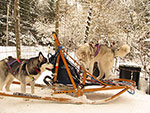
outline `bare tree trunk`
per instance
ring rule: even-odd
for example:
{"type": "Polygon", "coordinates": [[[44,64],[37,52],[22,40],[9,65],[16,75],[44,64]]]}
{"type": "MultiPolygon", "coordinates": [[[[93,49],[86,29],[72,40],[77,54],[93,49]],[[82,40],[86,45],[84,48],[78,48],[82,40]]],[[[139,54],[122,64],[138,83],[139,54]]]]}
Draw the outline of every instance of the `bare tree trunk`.
{"type": "Polygon", "coordinates": [[[6,46],[8,46],[8,24],[9,14],[10,2],[9,0],[9,3],[7,5],[7,17],[6,30],[6,46]]]}
{"type": "Polygon", "coordinates": [[[19,0],[15,0],[14,3],[14,10],[15,24],[15,28],[16,42],[16,48],[17,54],[17,58],[21,58],[21,54],[20,41],[20,22],[19,11],[19,7],[18,9],[19,5],[18,7],[19,3],[19,0]]]}
{"type": "MultiPolygon", "coordinates": [[[[55,30],[58,37],[59,34],[59,0],[57,0],[56,3],[56,17],[55,30]]],[[[55,44],[55,51],[57,51],[57,46],[55,44]]]]}
{"type": "Polygon", "coordinates": [[[55,27],[56,33],[58,36],[59,32],[59,0],[57,0],[56,3],[56,20],[55,27]]]}

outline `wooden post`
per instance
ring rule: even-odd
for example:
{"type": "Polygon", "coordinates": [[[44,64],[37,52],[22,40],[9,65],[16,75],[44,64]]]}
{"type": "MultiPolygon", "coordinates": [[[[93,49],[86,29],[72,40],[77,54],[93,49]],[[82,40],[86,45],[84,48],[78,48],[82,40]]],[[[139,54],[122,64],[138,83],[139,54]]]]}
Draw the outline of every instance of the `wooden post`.
{"type": "Polygon", "coordinates": [[[9,13],[10,4],[10,0],[9,0],[7,6],[7,17],[6,30],[6,46],[8,46],[8,25],[9,13]]]}
{"type": "Polygon", "coordinates": [[[20,21],[19,10],[18,6],[19,8],[18,4],[19,6],[19,0],[15,0],[14,3],[14,12],[15,24],[15,28],[16,42],[16,48],[17,54],[17,58],[21,58],[21,54],[20,41],[20,33],[19,35],[20,31],[20,21]]]}

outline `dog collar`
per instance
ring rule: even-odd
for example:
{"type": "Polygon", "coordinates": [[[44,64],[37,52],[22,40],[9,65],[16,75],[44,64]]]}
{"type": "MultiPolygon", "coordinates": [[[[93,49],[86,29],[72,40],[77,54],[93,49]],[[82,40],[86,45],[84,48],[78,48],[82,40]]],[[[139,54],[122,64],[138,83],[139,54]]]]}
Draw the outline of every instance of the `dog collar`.
{"type": "Polygon", "coordinates": [[[95,46],[97,49],[94,56],[95,58],[98,54],[100,49],[100,44],[96,44],[95,46]]]}
{"type": "Polygon", "coordinates": [[[40,71],[36,68],[33,69],[38,73],[40,73],[40,71]]]}
{"type": "Polygon", "coordinates": [[[33,75],[30,74],[30,76],[32,79],[32,81],[35,81],[35,77],[34,79],[33,75]]]}
{"type": "MultiPolygon", "coordinates": [[[[31,73],[30,76],[32,79],[32,81],[35,81],[35,79],[33,75],[31,73]]],[[[36,68],[34,68],[35,71],[39,74],[40,74],[40,71],[36,68]]]]}

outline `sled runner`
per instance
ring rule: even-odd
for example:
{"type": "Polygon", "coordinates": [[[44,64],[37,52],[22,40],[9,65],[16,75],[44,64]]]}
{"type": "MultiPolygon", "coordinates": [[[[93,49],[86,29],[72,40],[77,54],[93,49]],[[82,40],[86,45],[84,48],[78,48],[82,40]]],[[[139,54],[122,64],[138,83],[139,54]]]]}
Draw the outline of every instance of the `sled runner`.
{"type": "MultiPolygon", "coordinates": [[[[91,74],[85,69],[75,60],[67,53],[61,45],[57,37],[56,33],[53,32],[52,34],[55,41],[57,47],[57,51],[54,55],[50,54],[48,54],[49,62],[53,64],[54,65],[54,69],[52,71],[53,74],[50,76],[46,76],[43,81],[44,81],[46,85],[35,84],[36,87],[49,87],[52,91],[48,97],[28,94],[18,93],[8,93],[0,92],[0,96],[4,96],[21,98],[34,99],[41,100],[45,100],[59,102],[69,103],[82,104],[86,103],[87,104],[96,104],[108,102],[114,99],[122,94],[127,91],[131,94],[134,94],[134,90],[136,86],[135,82],[131,80],[121,79],[105,80],[101,80],[97,79],[94,75],[91,74]],[[83,101],[78,97],[83,97],[86,93],[91,93],[100,91],[104,91],[107,90],[109,91],[114,90],[120,90],[119,92],[112,96],[108,98],[104,99],[100,101],[93,100],[83,101]],[[57,97],[53,96],[58,94],[74,94],[74,98],[57,97]],[[90,77],[92,79],[87,79],[90,77]],[[78,98],[78,100],[74,99],[78,98]]],[[[18,82],[12,82],[15,84],[21,84],[18,82]]]]}

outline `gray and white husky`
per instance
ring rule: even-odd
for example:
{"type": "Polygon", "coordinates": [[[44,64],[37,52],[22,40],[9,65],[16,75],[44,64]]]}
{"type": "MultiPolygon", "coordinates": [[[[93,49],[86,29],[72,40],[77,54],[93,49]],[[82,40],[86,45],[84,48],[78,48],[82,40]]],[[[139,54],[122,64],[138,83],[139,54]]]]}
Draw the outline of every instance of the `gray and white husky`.
{"type": "Polygon", "coordinates": [[[0,61],[0,91],[5,85],[6,91],[10,91],[10,86],[12,82],[14,79],[15,78],[20,81],[21,85],[21,91],[22,93],[26,93],[26,84],[29,83],[30,83],[31,87],[31,91],[32,95],[34,93],[34,89],[35,81],[41,74],[41,73],[47,69],[50,70],[53,68],[53,65],[47,62],[47,57],[46,59],[40,51],[39,54],[37,57],[33,57],[29,59],[16,59],[10,56],[9,57],[4,59],[0,61]]]}
{"type": "Polygon", "coordinates": [[[122,58],[127,55],[130,51],[130,46],[126,44],[122,45],[119,50],[113,50],[104,45],[100,45],[99,47],[95,46],[92,46],[91,44],[85,43],[87,44],[80,45],[76,52],[76,55],[80,63],[83,64],[86,69],[92,74],[93,72],[94,63],[97,62],[98,70],[99,68],[100,73],[97,78],[100,79],[102,79],[105,74],[105,79],[108,79],[110,75],[110,72],[114,64],[114,58],[116,57],[120,57],[122,58]]]}

